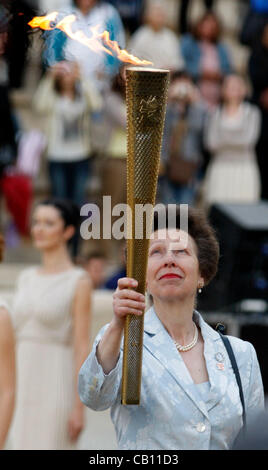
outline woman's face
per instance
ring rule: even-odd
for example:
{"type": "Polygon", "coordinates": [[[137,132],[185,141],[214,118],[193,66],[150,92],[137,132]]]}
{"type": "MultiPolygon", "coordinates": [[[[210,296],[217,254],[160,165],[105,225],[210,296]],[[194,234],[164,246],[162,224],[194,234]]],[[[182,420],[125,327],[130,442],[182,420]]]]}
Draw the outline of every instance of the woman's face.
{"type": "Polygon", "coordinates": [[[85,13],[89,12],[92,7],[96,4],[98,0],[76,0],[76,4],[79,9],[84,13],[85,13]]]}
{"type": "Polygon", "coordinates": [[[246,95],[246,87],[244,82],[243,79],[238,76],[234,75],[229,75],[231,76],[226,77],[223,84],[222,91],[222,96],[224,101],[239,101],[237,102],[243,101],[246,95]]]}
{"type": "Polygon", "coordinates": [[[218,22],[214,16],[212,15],[207,15],[200,23],[198,27],[198,30],[199,36],[201,40],[210,41],[214,41],[217,37],[219,33],[219,26],[218,22]]]}
{"type": "Polygon", "coordinates": [[[150,241],[147,276],[147,289],[154,299],[158,298],[162,300],[171,301],[178,299],[183,300],[191,297],[195,298],[199,282],[205,283],[199,272],[199,263],[197,255],[197,247],[191,236],[179,230],[175,229],[169,230],[164,229],[153,233],[150,241]]]}
{"type": "Polygon", "coordinates": [[[52,206],[40,205],[35,210],[33,215],[31,232],[32,234],[34,244],[37,249],[41,251],[45,251],[49,250],[54,249],[59,246],[65,244],[71,237],[73,235],[74,229],[72,226],[66,227],[64,225],[64,221],[58,209],[52,206]]]}

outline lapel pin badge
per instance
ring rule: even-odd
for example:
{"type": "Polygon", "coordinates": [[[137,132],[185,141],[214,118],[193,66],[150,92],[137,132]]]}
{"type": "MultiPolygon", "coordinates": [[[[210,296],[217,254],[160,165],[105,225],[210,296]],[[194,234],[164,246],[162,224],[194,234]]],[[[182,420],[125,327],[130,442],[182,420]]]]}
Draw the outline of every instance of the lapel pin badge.
{"type": "Polygon", "coordinates": [[[215,358],[217,362],[216,365],[217,369],[223,371],[224,371],[225,367],[224,364],[223,360],[224,362],[224,355],[220,352],[219,352],[215,354],[215,358]]]}
{"type": "Polygon", "coordinates": [[[224,362],[224,355],[220,352],[219,352],[215,354],[215,359],[219,362],[224,362]]]}

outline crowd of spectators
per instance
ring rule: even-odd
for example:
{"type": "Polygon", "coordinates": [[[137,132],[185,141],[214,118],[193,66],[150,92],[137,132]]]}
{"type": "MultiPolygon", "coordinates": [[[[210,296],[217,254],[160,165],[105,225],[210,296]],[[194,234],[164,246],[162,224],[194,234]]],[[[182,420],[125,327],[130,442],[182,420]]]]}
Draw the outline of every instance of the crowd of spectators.
{"type": "MultiPolygon", "coordinates": [[[[9,201],[15,195],[5,191],[5,179],[11,176],[16,182],[16,163],[24,124],[18,120],[9,98],[11,90],[23,88],[28,47],[34,34],[39,34],[43,45],[40,61],[40,82],[32,93],[31,111],[33,118],[43,117],[45,121],[46,150],[42,153],[46,163],[50,192],[55,196],[69,199],[81,206],[90,200],[91,188],[96,168],[92,163],[98,161],[99,181],[99,196],[111,195],[113,205],[126,201],[126,117],[125,84],[120,61],[114,56],[101,51],[97,53],[69,37],[58,28],[40,33],[33,32],[28,24],[29,18],[58,10],[57,21],[73,13],[77,17],[72,29],[86,35],[107,30],[111,39],[140,58],[152,61],[156,68],[170,68],[171,76],[163,141],[157,198],[157,202],[197,205],[209,210],[213,202],[253,202],[268,198],[267,162],[266,151],[268,147],[268,6],[265,0],[240,1],[246,14],[238,20],[239,26],[234,43],[247,47],[249,54],[247,69],[241,72],[235,63],[231,43],[225,40],[225,30],[215,7],[217,1],[202,1],[203,13],[195,22],[190,19],[191,1],[181,0],[177,19],[171,25],[166,12],[165,2],[158,0],[48,0],[3,0],[0,9],[0,98],[1,115],[0,138],[1,199],[5,198],[7,207],[15,207],[9,201]]],[[[119,256],[120,246],[106,241],[99,245],[104,257],[119,256]]],[[[26,186],[21,183],[21,198],[25,202],[19,213],[28,218],[31,203],[29,189],[26,197],[26,186]]],[[[18,211],[13,210],[12,216],[18,226],[18,211]]],[[[28,177],[27,185],[34,175],[23,175],[28,177]]],[[[74,253],[79,254],[78,242],[74,253]]]]}

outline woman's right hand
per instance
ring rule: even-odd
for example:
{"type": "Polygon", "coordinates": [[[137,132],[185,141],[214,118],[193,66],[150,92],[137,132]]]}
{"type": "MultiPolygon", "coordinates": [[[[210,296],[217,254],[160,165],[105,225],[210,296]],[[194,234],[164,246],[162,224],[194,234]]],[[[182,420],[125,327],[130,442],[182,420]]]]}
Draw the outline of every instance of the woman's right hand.
{"type": "Polygon", "coordinates": [[[123,328],[125,323],[125,319],[127,315],[131,314],[138,315],[138,316],[143,314],[146,306],[145,301],[145,296],[135,290],[138,286],[138,282],[134,279],[125,277],[118,280],[118,286],[113,296],[113,306],[114,314],[113,323],[123,328]]]}

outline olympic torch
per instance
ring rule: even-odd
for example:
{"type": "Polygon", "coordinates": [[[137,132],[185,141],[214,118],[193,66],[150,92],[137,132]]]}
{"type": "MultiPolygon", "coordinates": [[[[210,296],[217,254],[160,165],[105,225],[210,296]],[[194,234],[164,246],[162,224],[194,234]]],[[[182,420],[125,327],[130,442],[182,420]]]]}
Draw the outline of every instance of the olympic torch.
{"type": "MultiPolygon", "coordinates": [[[[155,201],[160,160],[160,156],[169,80],[169,70],[135,67],[126,69],[127,99],[127,202],[130,209],[127,222],[128,229],[127,252],[127,276],[134,278],[138,281],[137,291],[144,295],[145,291],[147,264],[149,244],[148,231],[148,219],[144,224],[146,216],[137,217],[137,210],[148,205],[153,208],[155,201]]],[[[143,334],[144,316],[128,315],[126,319],[124,334],[123,368],[122,379],[121,403],[125,405],[140,405],[140,399],[142,364],[143,334]]],[[[149,224],[151,229],[153,211],[151,211],[149,224]]]]}
{"type": "MultiPolygon", "coordinates": [[[[161,146],[169,78],[169,71],[138,67],[126,69],[127,83],[128,154],[127,165],[127,199],[128,205],[131,209],[131,216],[128,220],[128,228],[130,235],[127,245],[127,276],[135,278],[138,282],[138,292],[145,294],[145,286],[149,240],[147,236],[148,223],[140,231],[142,236],[136,237],[137,220],[136,211],[137,206],[155,205],[155,200],[159,167],[161,146]]],[[[45,16],[35,17],[28,23],[33,29],[38,28],[45,31],[60,30],[73,40],[82,44],[97,53],[104,53],[116,56],[121,62],[144,66],[152,64],[145,60],[141,60],[120,47],[116,41],[111,40],[108,31],[100,31],[99,26],[95,25],[89,28],[90,36],[78,28],[74,29],[73,26],[77,19],[73,14],[65,16],[56,11],[45,16]]],[[[140,397],[143,337],[143,317],[129,315],[126,320],[124,336],[123,373],[122,384],[122,404],[139,404],[140,397]]],[[[143,220],[138,220],[138,226],[142,225],[143,220]]]]}

